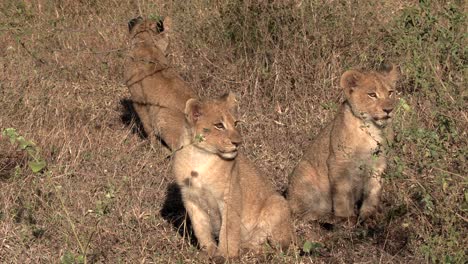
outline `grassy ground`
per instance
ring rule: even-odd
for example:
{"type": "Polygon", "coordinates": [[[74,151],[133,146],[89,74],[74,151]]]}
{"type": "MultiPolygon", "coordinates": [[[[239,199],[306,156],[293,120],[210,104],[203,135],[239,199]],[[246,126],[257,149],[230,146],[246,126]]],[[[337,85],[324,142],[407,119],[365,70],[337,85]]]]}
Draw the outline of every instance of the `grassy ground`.
{"type": "Polygon", "coordinates": [[[0,2],[0,129],[14,128],[0,138],[0,263],[81,263],[85,262],[196,263],[204,262],[183,223],[184,215],[173,184],[167,150],[160,146],[152,146],[136,132],[128,102],[129,93],[123,83],[123,70],[127,46],[127,21],[138,15],[154,18],[169,15],[175,20],[169,57],[182,76],[203,97],[216,96],[230,90],[239,94],[243,119],[244,151],[271,180],[280,191],[285,189],[288,175],[301,157],[303,147],[333,115],[342,97],[338,82],[341,73],[350,68],[373,68],[385,59],[401,65],[403,77],[400,83],[402,102],[395,119],[396,141],[391,151],[390,165],[385,176],[382,210],[370,224],[351,230],[337,228],[328,230],[306,223],[296,222],[296,231],[299,239],[297,249],[281,254],[273,252],[258,256],[245,255],[239,261],[243,263],[345,263],[352,262],[373,263],[466,262],[468,208],[467,171],[467,73],[466,8],[463,1],[251,1],[205,0],[183,1],[146,1],[45,0],[21,1],[8,0],[0,2]],[[312,248],[310,253],[301,252],[304,243],[312,248]],[[32,169],[41,170],[43,160],[48,166],[35,174],[32,169]]]}

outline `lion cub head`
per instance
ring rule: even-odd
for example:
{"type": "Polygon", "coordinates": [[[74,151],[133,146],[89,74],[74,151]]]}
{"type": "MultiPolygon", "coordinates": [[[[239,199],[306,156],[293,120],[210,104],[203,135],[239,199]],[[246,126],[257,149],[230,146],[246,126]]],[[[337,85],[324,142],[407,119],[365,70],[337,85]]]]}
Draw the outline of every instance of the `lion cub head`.
{"type": "Polygon", "coordinates": [[[385,65],[380,72],[362,72],[355,70],[346,71],[342,76],[340,82],[341,87],[344,89],[347,101],[351,107],[353,114],[358,117],[366,121],[370,121],[380,127],[385,127],[391,120],[396,103],[396,95],[395,88],[399,75],[399,71],[397,67],[393,65],[385,65]]]}
{"type": "Polygon", "coordinates": [[[236,127],[238,120],[238,106],[234,93],[229,93],[217,99],[202,102],[196,99],[189,99],[186,104],[185,112],[188,125],[191,132],[191,143],[207,152],[219,155],[222,159],[231,160],[237,156],[238,148],[241,143],[242,138],[240,133],[236,127]]]}
{"type": "Polygon", "coordinates": [[[148,44],[152,44],[159,48],[162,53],[165,53],[169,44],[168,36],[171,29],[172,24],[172,20],[167,16],[164,20],[154,21],[150,20],[146,20],[141,17],[131,19],[128,23],[129,30],[131,37],[134,42],[147,42],[148,44]]]}

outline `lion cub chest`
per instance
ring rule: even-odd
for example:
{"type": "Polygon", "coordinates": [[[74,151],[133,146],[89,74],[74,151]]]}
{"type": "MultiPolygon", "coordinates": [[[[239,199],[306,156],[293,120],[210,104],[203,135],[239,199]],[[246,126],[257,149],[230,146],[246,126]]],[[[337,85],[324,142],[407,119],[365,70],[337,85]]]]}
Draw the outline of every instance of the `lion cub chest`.
{"type": "Polygon", "coordinates": [[[359,178],[363,176],[382,173],[386,166],[386,161],[384,145],[386,140],[381,129],[373,124],[365,123],[358,119],[351,116],[345,126],[344,134],[348,136],[341,137],[345,143],[342,144],[338,143],[338,147],[341,158],[347,161],[346,164],[348,170],[352,170],[351,174],[359,178]]]}
{"type": "Polygon", "coordinates": [[[178,152],[174,159],[174,171],[177,183],[182,188],[182,192],[188,193],[192,196],[200,196],[196,199],[203,199],[208,198],[222,201],[228,180],[228,174],[226,173],[225,162],[216,155],[211,154],[192,146],[188,146],[178,152]]]}

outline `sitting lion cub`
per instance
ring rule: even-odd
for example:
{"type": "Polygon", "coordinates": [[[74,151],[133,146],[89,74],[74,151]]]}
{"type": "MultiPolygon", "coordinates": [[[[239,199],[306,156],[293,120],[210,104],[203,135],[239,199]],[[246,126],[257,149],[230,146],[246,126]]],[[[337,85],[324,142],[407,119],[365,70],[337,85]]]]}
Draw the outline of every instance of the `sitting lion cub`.
{"type": "Polygon", "coordinates": [[[334,120],[328,125],[323,130],[306,150],[302,159],[289,178],[288,199],[293,213],[308,220],[314,220],[332,215],[339,217],[358,217],[363,220],[374,213],[379,203],[381,188],[381,175],[386,167],[386,149],[388,141],[392,139],[391,120],[396,101],[395,94],[395,87],[399,74],[398,69],[392,65],[388,65],[380,72],[362,72],[354,70],[349,70],[342,75],[340,83],[345,92],[346,100],[342,105],[334,120]]]}
{"type": "Polygon", "coordinates": [[[188,87],[180,77],[170,66],[165,54],[168,44],[168,33],[170,30],[171,21],[169,17],[162,22],[157,23],[143,19],[140,17],[130,21],[129,24],[132,45],[130,49],[129,60],[126,65],[125,72],[125,76],[126,84],[131,94],[131,98],[134,107],[143,125],[146,134],[152,139],[158,136],[166,143],[171,150],[178,148],[180,144],[179,140],[183,131],[185,102],[191,98],[197,98],[195,92],[188,87]]]}
{"type": "Polygon", "coordinates": [[[292,227],[290,219],[290,211],[286,200],[273,189],[269,181],[255,169],[254,165],[242,154],[238,152],[238,148],[241,143],[241,136],[236,127],[237,119],[237,103],[234,95],[230,93],[220,98],[207,101],[199,101],[191,98],[186,104],[186,125],[182,148],[175,153],[173,168],[177,183],[180,187],[184,204],[192,223],[195,234],[200,245],[210,256],[231,257],[237,257],[240,249],[245,248],[257,250],[266,242],[286,248],[290,244],[292,237],[292,227]],[[215,237],[220,238],[217,246],[215,237]]]}

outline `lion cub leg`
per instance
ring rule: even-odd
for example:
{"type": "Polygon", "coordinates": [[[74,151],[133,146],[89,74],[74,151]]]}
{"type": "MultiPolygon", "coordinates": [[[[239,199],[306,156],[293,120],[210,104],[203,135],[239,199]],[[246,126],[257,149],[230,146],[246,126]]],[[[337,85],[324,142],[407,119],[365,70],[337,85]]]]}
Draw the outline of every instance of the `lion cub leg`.
{"type": "Polygon", "coordinates": [[[241,213],[242,209],[241,202],[241,195],[239,183],[234,180],[229,189],[224,200],[225,204],[222,212],[222,220],[220,232],[219,237],[219,245],[217,255],[230,258],[237,257],[239,253],[241,236],[241,213]]]}
{"type": "Polygon", "coordinates": [[[293,237],[292,225],[290,217],[290,210],[287,201],[282,197],[278,195],[271,195],[265,202],[265,204],[259,214],[256,226],[251,232],[248,238],[243,243],[243,247],[258,253],[260,252],[264,243],[268,242],[271,246],[282,249],[287,249],[290,244],[293,237]]]}
{"type": "Polygon", "coordinates": [[[149,110],[146,105],[139,104],[134,102],[133,105],[134,108],[143,126],[144,131],[150,140],[155,137],[154,136],[154,132],[151,125],[151,120],[149,110]]]}
{"type": "Polygon", "coordinates": [[[343,169],[343,164],[337,164],[329,163],[333,166],[329,166],[329,173],[332,191],[333,207],[335,216],[346,218],[355,217],[355,197],[353,189],[353,183],[349,172],[345,169],[343,169]]]}
{"type": "Polygon", "coordinates": [[[292,241],[293,237],[292,223],[290,217],[291,213],[287,201],[283,197],[275,194],[270,197],[267,202],[266,206],[262,212],[267,229],[268,239],[269,244],[275,247],[278,247],[283,250],[287,249],[292,241]]]}
{"type": "Polygon", "coordinates": [[[199,205],[195,202],[189,199],[185,199],[184,204],[187,211],[191,220],[192,226],[201,249],[205,251],[210,257],[216,254],[217,248],[216,243],[213,237],[213,227],[210,218],[209,214],[199,205]]]}
{"type": "Polygon", "coordinates": [[[158,113],[156,123],[157,123],[160,136],[163,140],[169,147],[171,150],[175,150],[180,147],[181,136],[184,129],[183,125],[185,121],[185,114],[179,111],[166,108],[161,108],[158,113]]]}
{"type": "Polygon", "coordinates": [[[291,209],[295,214],[299,215],[304,219],[308,221],[314,221],[329,215],[332,211],[332,202],[330,190],[330,184],[328,176],[326,173],[319,173],[309,162],[301,161],[294,170],[291,180],[291,186],[288,191],[288,199],[290,203],[291,209]]]}
{"type": "Polygon", "coordinates": [[[371,177],[367,183],[364,189],[364,193],[363,202],[359,214],[359,218],[363,220],[367,218],[371,215],[376,211],[379,204],[381,192],[382,187],[380,174],[371,177]]]}

